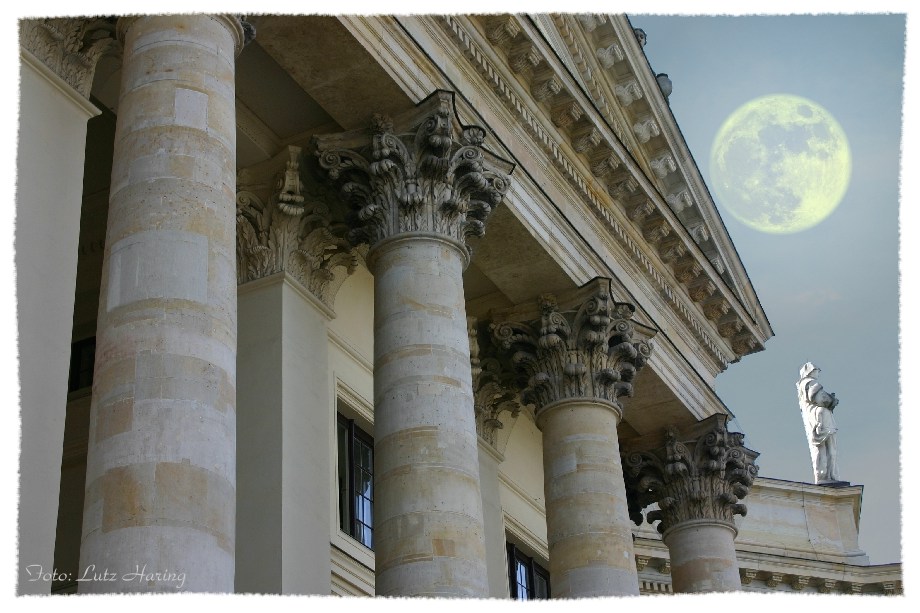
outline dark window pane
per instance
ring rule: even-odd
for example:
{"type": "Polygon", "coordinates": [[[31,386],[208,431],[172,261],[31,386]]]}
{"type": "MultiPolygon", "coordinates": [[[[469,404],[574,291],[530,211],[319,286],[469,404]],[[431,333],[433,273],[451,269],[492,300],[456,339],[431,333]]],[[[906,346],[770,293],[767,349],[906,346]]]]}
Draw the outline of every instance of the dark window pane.
{"type": "Polygon", "coordinates": [[[72,343],[68,387],[68,391],[74,391],[92,386],[94,361],[96,345],[96,337],[92,337],[72,343]]]}
{"type": "Polygon", "coordinates": [[[517,549],[515,545],[508,543],[507,547],[509,564],[510,594],[512,598],[520,600],[545,599],[550,598],[549,574],[544,568],[535,563],[533,559],[525,555],[517,549]]]}
{"type": "Polygon", "coordinates": [[[340,492],[340,526],[342,530],[369,548],[372,546],[373,518],[373,439],[354,424],[354,422],[338,415],[339,451],[338,468],[340,492]]]}

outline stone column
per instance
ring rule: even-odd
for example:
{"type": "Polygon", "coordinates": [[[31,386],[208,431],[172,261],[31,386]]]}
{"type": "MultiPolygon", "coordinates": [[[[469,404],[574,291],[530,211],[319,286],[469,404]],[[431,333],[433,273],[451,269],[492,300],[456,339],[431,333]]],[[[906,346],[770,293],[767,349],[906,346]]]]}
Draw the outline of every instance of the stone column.
{"type": "Polygon", "coordinates": [[[642,520],[641,510],[654,502],[659,508],[646,514],[648,522],[660,521],[658,529],[669,550],[673,590],[682,593],[741,591],[741,579],[733,541],[737,533],[733,519],[734,514],[746,515],[746,506],[737,501],[746,495],[757,473],[754,461],[759,454],[743,447],[743,434],[727,432],[728,415],[716,414],[681,432],[671,427],[662,434],[632,440],[623,455],[630,501],[630,515],[638,525],[642,520]]]}
{"type": "Polygon", "coordinates": [[[334,223],[325,195],[312,184],[301,181],[301,149],[290,145],[268,162],[238,172],[237,215],[237,269],[239,288],[237,424],[240,432],[237,443],[237,475],[236,592],[330,595],[331,585],[331,557],[317,552],[328,551],[332,504],[329,477],[336,453],[330,437],[335,413],[328,364],[328,323],[335,315],[332,308],[337,290],[357,264],[357,257],[341,237],[344,230],[334,223]]]}
{"type": "Polygon", "coordinates": [[[97,344],[88,450],[83,535],[80,592],[232,592],[234,572],[236,330],[234,58],[245,40],[241,20],[227,16],[184,15],[122,18],[117,27],[124,50],[97,335],[97,344]]]}
{"type": "Polygon", "coordinates": [[[545,491],[550,574],[553,598],[573,598],[640,594],[618,445],[617,426],[623,414],[619,398],[633,393],[631,381],[650,355],[651,347],[646,341],[634,341],[633,305],[613,301],[609,279],[597,279],[564,296],[543,295],[537,303],[496,315],[492,326],[494,342],[512,354],[520,376],[524,401],[535,403],[537,423],[543,433],[545,491]]]}
{"type": "Polygon", "coordinates": [[[20,101],[15,224],[15,250],[21,419],[21,446],[19,490],[18,594],[50,594],[51,580],[44,580],[54,567],[55,531],[57,519],[72,326],[87,125],[87,120],[100,112],[88,99],[97,61],[114,41],[106,34],[108,23],[75,18],[20,20],[20,101]]]}
{"type": "Polygon", "coordinates": [[[501,201],[511,166],[483,150],[484,129],[460,126],[453,110],[453,94],[437,91],[410,113],[393,120],[377,116],[371,129],[315,138],[318,161],[352,209],[350,241],[369,243],[368,265],[375,278],[374,356],[376,593],[385,596],[482,597],[488,595],[478,463],[462,273],[470,258],[465,237],[482,234],[490,210],[501,201]]]}

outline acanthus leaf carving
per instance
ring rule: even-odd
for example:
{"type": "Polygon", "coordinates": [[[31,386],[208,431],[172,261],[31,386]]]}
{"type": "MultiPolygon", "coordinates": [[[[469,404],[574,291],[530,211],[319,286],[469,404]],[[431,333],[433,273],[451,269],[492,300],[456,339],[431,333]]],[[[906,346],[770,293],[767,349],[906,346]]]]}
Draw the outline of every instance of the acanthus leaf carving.
{"type": "Polygon", "coordinates": [[[368,244],[372,249],[382,240],[407,233],[424,232],[440,234],[468,250],[466,238],[484,235],[486,221],[495,206],[501,202],[509,186],[509,175],[514,166],[483,149],[485,130],[478,126],[461,126],[453,111],[453,96],[451,92],[439,91],[417,105],[415,110],[395,119],[375,114],[369,136],[367,130],[356,130],[342,134],[313,137],[313,145],[320,168],[331,184],[336,186],[349,209],[347,238],[352,245],[368,244]]]}
{"type": "Polygon", "coordinates": [[[116,45],[114,22],[110,19],[71,17],[61,18],[25,19],[20,20],[20,44],[85,98],[89,98],[96,66],[100,57],[116,45]]]}
{"type": "Polygon", "coordinates": [[[728,415],[716,414],[700,422],[689,432],[683,435],[677,428],[669,427],[664,432],[664,444],[636,450],[627,447],[621,452],[630,518],[638,525],[642,523],[642,510],[656,502],[659,508],[647,512],[646,519],[650,524],[659,521],[658,530],[662,534],[669,528],[690,520],[705,519],[721,521],[732,524],[734,514],[746,515],[746,506],[740,502],[748,493],[759,470],[754,462],[759,454],[743,446],[744,434],[727,431],[728,415]]]}
{"type": "Polygon", "coordinates": [[[480,327],[475,317],[467,317],[470,345],[472,384],[477,432],[488,444],[497,449],[496,431],[505,428],[500,418],[503,413],[508,413],[512,419],[516,419],[525,406],[515,384],[515,377],[506,360],[502,361],[495,354],[495,347],[487,340],[483,343],[479,343],[480,327]],[[486,346],[485,350],[481,350],[482,344],[486,346]]]}
{"type": "Polygon", "coordinates": [[[510,359],[517,374],[523,401],[534,404],[538,411],[554,402],[572,398],[593,398],[608,402],[621,409],[619,398],[632,395],[632,380],[651,356],[652,346],[647,340],[635,340],[636,328],[632,318],[635,308],[630,304],[613,301],[609,279],[597,278],[566,297],[573,305],[562,309],[556,296],[547,293],[540,297],[533,312],[539,312],[539,318],[522,321],[497,318],[490,326],[493,343],[510,359]]]}
{"type": "MultiPolygon", "coordinates": [[[[277,174],[268,198],[263,198],[245,185],[239,185],[237,195],[237,282],[241,284],[285,270],[323,303],[331,308],[338,286],[357,266],[358,254],[345,239],[346,227],[334,220],[328,203],[330,196],[317,187],[312,195],[304,185],[300,172],[301,148],[288,146],[285,168],[277,174]]],[[[239,177],[245,181],[247,174],[244,170],[239,177]]]]}

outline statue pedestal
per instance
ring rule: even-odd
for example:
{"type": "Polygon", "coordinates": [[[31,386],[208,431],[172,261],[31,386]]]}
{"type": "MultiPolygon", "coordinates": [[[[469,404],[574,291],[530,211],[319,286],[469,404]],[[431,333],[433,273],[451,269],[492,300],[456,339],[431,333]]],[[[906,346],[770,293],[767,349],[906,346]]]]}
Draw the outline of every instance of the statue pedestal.
{"type": "Polygon", "coordinates": [[[848,487],[851,485],[849,481],[831,480],[827,480],[825,481],[819,481],[816,485],[839,488],[840,487],[848,487]]]}

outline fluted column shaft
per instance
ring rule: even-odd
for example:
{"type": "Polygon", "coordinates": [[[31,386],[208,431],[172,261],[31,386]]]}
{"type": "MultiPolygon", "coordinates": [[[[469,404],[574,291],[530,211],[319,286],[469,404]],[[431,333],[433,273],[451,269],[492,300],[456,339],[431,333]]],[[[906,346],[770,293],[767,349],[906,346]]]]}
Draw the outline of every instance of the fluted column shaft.
{"type": "Polygon", "coordinates": [[[617,433],[623,410],[618,398],[632,394],[632,379],[650,355],[651,347],[644,341],[634,341],[633,305],[613,301],[610,279],[598,278],[565,295],[543,295],[537,303],[496,314],[492,327],[493,342],[503,350],[518,373],[524,401],[535,403],[537,424],[543,432],[544,485],[550,572],[553,598],[573,598],[640,594],[617,433]]]}
{"type": "Polygon", "coordinates": [[[125,18],[118,23],[124,54],[102,281],[88,453],[81,572],[92,579],[80,583],[81,592],[233,591],[234,570],[236,317],[234,59],[244,40],[239,19],[202,15],[125,18]],[[117,580],[101,580],[102,573],[111,573],[117,580]]]}
{"type": "Polygon", "coordinates": [[[320,165],[351,208],[349,241],[369,244],[368,265],[375,278],[374,331],[375,531],[376,594],[388,596],[487,597],[488,589],[470,362],[462,273],[469,260],[466,236],[483,234],[486,219],[507,188],[509,165],[482,150],[484,129],[458,124],[450,92],[436,92],[410,113],[398,118],[375,117],[371,129],[313,139],[320,165]]]}
{"type": "Polygon", "coordinates": [[[537,417],[543,434],[543,455],[549,561],[553,597],[561,598],[624,595],[638,595],[639,591],[633,548],[631,527],[629,523],[617,433],[620,411],[610,403],[583,399],[560,401],[543,409],[537,417]]]}
{"type": "Polygon", "coordinates": [[[663,536],[663,541],[668,548],[671,565],[672,586],[675,593],[691,593],[737,591],[742,589],[734,542],[737,531],[734,526],[726,522],[711,520],[687,520],[669,529],[663,536]]]}

